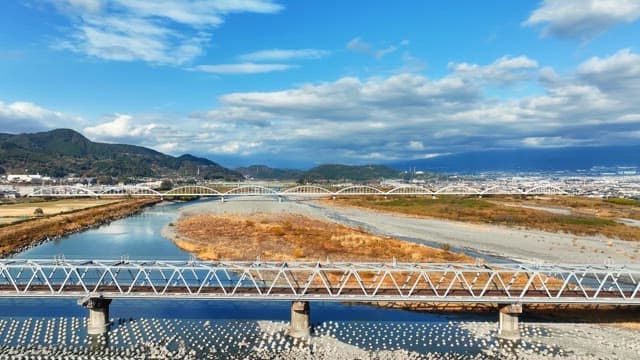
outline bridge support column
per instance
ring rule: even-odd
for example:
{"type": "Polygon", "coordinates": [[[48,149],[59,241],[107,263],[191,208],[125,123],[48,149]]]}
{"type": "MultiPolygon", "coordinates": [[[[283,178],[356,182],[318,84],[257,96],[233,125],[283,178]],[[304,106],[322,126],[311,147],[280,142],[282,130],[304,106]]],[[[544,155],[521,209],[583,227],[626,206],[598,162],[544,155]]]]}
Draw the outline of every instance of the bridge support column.
{"type": "Polygon", "coordinates": [[[499,326],[498,337],[504,339],[511,340],[515,340],[520,338],[519,322],[519,316],[522,312],[522,304],[509,304],[507,305],[501,305],[499,311],[499,326]]]}
{"type": "Polygon", "coordinates": [[[305,301],[293,301],[291,305],[291,320],[288,335],[292,337],[299,338],[304,338],[310,336],[310,309],[309,302],[305,301]]]}
{"type": "Polygon", "coordinates": [[[87,331],[88,335],[102,335],[107,333],[110,325],[109,316],[109,305],[112,300],[100,297],[87,297],[79,300],[78,303],[89,310],[89,315],[87,321],[87,331]]]}

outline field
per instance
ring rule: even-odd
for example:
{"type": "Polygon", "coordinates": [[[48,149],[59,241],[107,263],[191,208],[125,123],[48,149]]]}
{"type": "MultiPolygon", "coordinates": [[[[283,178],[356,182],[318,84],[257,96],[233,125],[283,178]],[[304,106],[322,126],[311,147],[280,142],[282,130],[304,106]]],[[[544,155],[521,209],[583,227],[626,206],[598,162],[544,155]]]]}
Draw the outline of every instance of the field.
{"type": "Polygon", "coordinates": [[[257,259],[279,261],[285,260],[322,261],[329,259],[333,261],[389,261],[393,260],[411,262],[471,262],[472,258],[450,252],[446,249],[436,249],[421,245],[373,235],[360,230],[295,214],[256,213],[251,215],[198,215],[181,219],[175,226],[179,237],[175,240],[177,245],[204,260],[252,260],[257,259]]]}
{"type": "Polygon", "coordinates": [[[34,213],[35,209],[39,208],[43,210],[43,215],[47,216],[71,212],[88,208],[105,205],[117,202],[122,200],[110,199],[106,200],[102,199],[61,199],[63,200],[33,202],[29,202],[10,204],[6,204],[0,205],[0,225],[11,223],[35,217],[34,213]]]}
{"type": "Polygon", "coordinates": [[[372,197],[362,198],[340,198],[332,200],[330,204],[359,207],[394,213],[399,213],[421,217],[431,217],[464,222],[493,224],[534,229],[555,232],[563,232],[578,235],[598,235],[625,240],[640,240],[640,227],[629,226],[618,222],[617,218],[640,219],[640,212],[637,201],[588,199],[566,197],[555,197],[531,199],[524,199],[509,197],[477,198],[465,197],[441,196],[434,199],[422,197],[402,197],[386,198],[372,197]]]}
{"type": "MultiPolygon", "coordinates": [[[[176,245],[203,260],[252,260],[259,259],[263,261],[337,261],[412,262],[416,263],[429,262],[472,262],[477,261],[466,255],[450,252],[446,246],[439,249],[387,237],[376,236],[361,230],[292,213],[254,213],[241,215],[235,214],[206,214],[194,215],[182,218],[176,224],[170,225],[175,231],[173,238],[176,245]]],[[[435,310],[458,311],[464,310],[483,311],[495,307],[476,304],[470,305],[391,302],[377,303],[371,303],[378,306],[418,310],[435,310]]],[[[337,284],[343,276],[343,272],[329,272],[327,281],[337,284]]],[[[515,278],[512,286],[521,286],[528,282],[528,277],[521,275],[515,278]]],[[[375,273],[361,272],[360,276],[366,282],[375,281],[375,273]]],[[[548,287],[563,282],[549,277],[546,282],[548,287]]],[[[441,286],[445,288],[456,281],[450,276],[441,286]]],[[[482,283],[490,280],[484,275],[478,275],[477,282],[482,283]]],[[[382,279],[383,285],[391,287],[393,279],[382,279]]],[[[404,282],[406,274],[396,274],[398,282],[404,282]]],[[[356,287],[355,279],[351,279],[344,284],[356,287]]],[[[434,278],[447,278],[446,274],[442,273],[434,278]]],[[[506,275],[505,279],[507,283],[511,275],[506,275]]]]}

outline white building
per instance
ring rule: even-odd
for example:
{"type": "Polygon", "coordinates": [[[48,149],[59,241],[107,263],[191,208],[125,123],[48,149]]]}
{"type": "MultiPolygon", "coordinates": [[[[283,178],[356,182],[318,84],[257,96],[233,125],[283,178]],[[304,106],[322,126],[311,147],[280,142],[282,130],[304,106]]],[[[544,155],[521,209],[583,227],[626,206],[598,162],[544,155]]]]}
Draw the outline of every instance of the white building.
{"type": "Polygon", "coordinates": [[[50,181],[51,179],[50,177],[42,176],[38,174],[24,174],[20,175],[16,174],[8,174],[7,176],[7,180],[8,182],[19,183],[30,183],[34,181],[50,181]]]}

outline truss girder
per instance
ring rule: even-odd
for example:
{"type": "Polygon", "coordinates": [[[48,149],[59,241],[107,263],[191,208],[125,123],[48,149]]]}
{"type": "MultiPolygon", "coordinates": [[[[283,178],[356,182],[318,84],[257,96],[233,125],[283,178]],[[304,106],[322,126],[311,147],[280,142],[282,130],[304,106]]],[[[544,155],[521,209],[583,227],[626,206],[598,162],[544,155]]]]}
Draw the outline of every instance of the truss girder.
{"type": "Polygon", "coordinates": [[[207,299],[368,301],[406,301],[478,303],[597,304],[628,305],[640,305],[640,265],[558,265],[407,263],[293,262],[221,262],[187,261],[41,260],[7,259],[0,261],[0,297],[80,297],[95,294],[110,298],[207,299]]]}

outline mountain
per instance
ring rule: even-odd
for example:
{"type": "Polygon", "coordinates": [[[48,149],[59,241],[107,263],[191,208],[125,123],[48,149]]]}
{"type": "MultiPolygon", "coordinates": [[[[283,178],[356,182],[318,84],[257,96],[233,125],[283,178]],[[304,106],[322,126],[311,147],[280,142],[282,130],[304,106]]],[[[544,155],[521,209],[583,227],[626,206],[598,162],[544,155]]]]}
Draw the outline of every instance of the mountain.
{"type": "Polygon", "coordinates": [[[325,164],[310,169],[301,174],[299,180],[307,182],[311,181],[332,180],[352,180],[356,181],[377,180],[383,178],[397,178],[401,175],[399,171],[383,165],[372,165],[354,166],[334,164],[325,164]]]}
{"type": "Polygon", "coordinates": [[[300,170],[292,169],[287,169],[273,168],[263,165],[250,165],[252,166],[236,168],[235,170],[239,172],[247,178],[251,178],[261,180],[297,180],[304,171],[300,170]]]}
{"type": "Polygon", "coordinates": [[[199,173],[200,177],[207,179],[221,179],[236,180],[242,178],[241,174],[223,167],[207,159],[188,155],[173,157],[148,148],[133,145],[98,143],[90,141],[78,132],[68,129],[57,129],[47,132],[20,134],[0,134],[0,168],[9,173],[38,173],[49,176],[60,177],[71,175],[96,177],[100,176],[117,178],[128,177],[195,176],[199,173]]]}
{"type": "Polygon", "coordinates": [[[419,159],[386,164],[398,170],[405,170],[412,169],[441,172],[460,173],[473,173],[491,171],[513,171],[526,172],[549,171],[568,171],[587,170],[597,167],[612,167],[623,166],[640,167],[640,145],[632,146],[577,147],[538,149],[524,149],[485,151],[447,155],[426,159],[419,159]]]}

